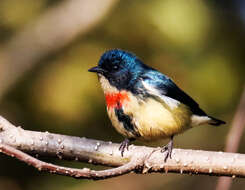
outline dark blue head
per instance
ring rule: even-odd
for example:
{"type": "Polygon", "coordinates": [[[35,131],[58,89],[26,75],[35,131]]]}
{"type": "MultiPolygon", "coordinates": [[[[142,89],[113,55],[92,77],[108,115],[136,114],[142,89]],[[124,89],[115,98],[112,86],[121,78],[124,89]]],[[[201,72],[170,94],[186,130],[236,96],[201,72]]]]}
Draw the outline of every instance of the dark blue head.
{"type": "Polygon", "coordinates": [[[95,72],[103,76],[108,80],[110,84],[120,90],[123,89],[128,89],[131,84],[143,73],[147,70],[151,68],[143,64],[141,60],[133,54],[122,50],[116,49],[113,50],[110,50],[105,52],[101,57],[99,61],[98,66],[94,67],[89,70],[91,72],[95,72]]]}

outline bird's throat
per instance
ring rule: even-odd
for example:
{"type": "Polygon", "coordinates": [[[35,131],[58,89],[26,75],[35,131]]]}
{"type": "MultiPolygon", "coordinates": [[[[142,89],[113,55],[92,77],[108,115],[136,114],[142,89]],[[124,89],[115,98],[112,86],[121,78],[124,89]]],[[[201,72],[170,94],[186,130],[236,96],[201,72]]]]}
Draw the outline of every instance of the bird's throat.
{"type": "Polygon", "coordinates": [[[120,91],[115,87],[113,87],[105,77],[101,75],[99,75],[99,80],[101,84],[101,86],[104,92],[106,100],[107,108],[109,109],[114,108],[112,109],[116,108],[120,109],[121,108],[125,105],[126,105],[129,100],[130,100],[129,95],[125,90],[120,91]]]}
{"type": "Polygon", "coordinates": [[[108,109],[109,108],[122,108],[123,105],[129,101],[129,97],[127,93],[128,92],[123,91],[122,92],[114,93],[106,93],[105,96],[108,109]]]}

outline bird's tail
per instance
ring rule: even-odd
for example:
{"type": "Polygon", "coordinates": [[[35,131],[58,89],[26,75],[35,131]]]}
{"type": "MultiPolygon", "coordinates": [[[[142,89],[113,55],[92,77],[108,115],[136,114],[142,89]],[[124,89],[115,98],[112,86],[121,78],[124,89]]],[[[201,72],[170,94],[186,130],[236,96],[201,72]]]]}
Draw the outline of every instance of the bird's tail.
{"type": "Polygon", "coordinates": [[[227,123],[223,121],[215,118],[211,116],[208,117],[211,119],[209,122],[210,125],[219,126],[223,124],[225,124],[227,123]]]}

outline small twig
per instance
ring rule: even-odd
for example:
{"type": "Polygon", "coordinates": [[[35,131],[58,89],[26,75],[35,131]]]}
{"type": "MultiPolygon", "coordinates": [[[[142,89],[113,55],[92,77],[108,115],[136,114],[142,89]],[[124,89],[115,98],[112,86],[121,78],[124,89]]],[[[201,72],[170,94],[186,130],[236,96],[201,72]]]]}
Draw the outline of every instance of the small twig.
{"type": "Polygon", "coordinates": [[[2,144],[0,144],[0,152],[1,152],[12,157],[14,157],[36,168],[40,171],[47,171],[51,173],[60,175],[69,176],[79,179],[91,179],[96,180],[109,178],[122,175],[128,173],[132,171],[136,168],[139,163],[137,160],[131,161],[128,163],[120,167],[99,171],[91,170],[87,168],[81,169],[77,169],[73,168],[63,167],[41,161],[25,153],[10,146],[2,144]]]}
{"type": "Polygon", "coordinates": [[[153,148],[148,147],[131,145],[128,152],[126,150],[123,158],[120,153],[118,144],[83,138],[54,134],[47,132],[37,132],[24,130],[20,127],[16,127],[0,116],[0,141],[2,152],[6,154],[11,155],[35,167],[62,175],[67,175],[72,177],[94,179],[102,179],[116,176],[131,172],[144,173],[149,173],[153,172],[166,173],[170,172],[175,173],[181,173],[201,175],[240,177],[245,177],[245,155],[241,154],[193,150],[173,149],[172,159],[168,159],[166,163],[164,160],[165,154],[153,148]],[[87,169],[76,169],[66,168],[43,162],[32,157],[27,154],[51,157],[62,159],[81,161],[93,164],[98,164],[108,166],[116,167],[118,168],[102,171],[94,171],[87,169]]]}
{"type": "MultiPolygon", "coordinates": [[[[225,152],[237,152],[244,129],[245,125],[245,87],[244,85],[244,89],[235,115],[231,126],[232,126],[229,133],[228,134],[225,150],[225,152]]],[[[217,184],[216,190],[229,190],[231,186],[232,182],[232,181],[230,178],[220,177],[217,184]]]]}
{"type": "Polygon", "coordinates": [[[225,151],[228,152],[237,152],[237,151],[239,147],[240,141],[243,134],[244,129],[245,125],[245,85],[244,88],[239,105],[236,112],[235,116],[233,120],[232,126],[229,133],[228,134],[225,151]]]}

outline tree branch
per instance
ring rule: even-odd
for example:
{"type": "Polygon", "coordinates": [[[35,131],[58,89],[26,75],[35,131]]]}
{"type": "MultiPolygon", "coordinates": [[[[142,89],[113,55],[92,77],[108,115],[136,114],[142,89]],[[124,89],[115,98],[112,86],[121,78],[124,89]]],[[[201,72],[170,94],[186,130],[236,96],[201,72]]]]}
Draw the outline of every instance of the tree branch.
{"type": "Polygon", "coordinates": [[[37,132],[24,130],[20,127],[16,127],[0,116],[0,150],[5,154],[12,156],[33,166],[39,169],[62,175],[78,178],[97,179],[102,179],[125,174],[130,172],[143,173],[158,172],[165,173],[169,172],[176,173],[199,174],[218,176],[245,177],[245,155],[241,154],[193,150],[173,149],[172,159],[168,159],[165,164],[164,159],[165,155],[156,149],[148,147],[131,145],[128,151],[125,152],[124,157],[121,157],[118,144],[76,137],[62,135],[45,132],[37,132]],[[107,166],[117,167],[116,168],[99,171],[95,171],[88,169],[81,169],[67,168],[43,162],[31,156],[37,154],[41,156],[55,157],[61,159],[80,161],[107,166]]]}
{"type": "Polygon", "coordinates": [[[14,157],[36,168],[40,171],[48,171],[48,172],[57,174],[61,175],[70,176],[76,178],[94,179],[95,180],[118,176],[121,175],[128,173],[133,170],[134,170],[137,165],[137,161],[131,161],[128,163],[119,167],[112,169],[97,171],[91,170],[87,168],[81,169],[77,169],[59,166],[41,161],[29,155],[10,146],[4,144],[0,144],[0,148],[1,152],[12,157],[14,157]]]}
{"type": "MultiPolygon", "coordinates": [[[[240,141],[244,130],[245,124],[245,86],[244,86],[240,101],[234,118],[231,126],[232,126],[229,133],[228,133],[226,145],[225,150],[227,152],[237,152],[239,147],[240,141]]],[[[219,179],[217,185],[216,190],[229,190],[231,186],[232,182],[231,179],[222,177],[220,178],[219,179]]]]}

